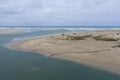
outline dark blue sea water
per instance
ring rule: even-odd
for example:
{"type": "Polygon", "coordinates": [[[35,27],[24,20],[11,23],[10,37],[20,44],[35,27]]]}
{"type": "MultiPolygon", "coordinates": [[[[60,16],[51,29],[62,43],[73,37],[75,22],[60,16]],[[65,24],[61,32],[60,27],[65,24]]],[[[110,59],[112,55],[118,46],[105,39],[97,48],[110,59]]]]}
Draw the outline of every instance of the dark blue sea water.
{"type": "Polygon", "coordinates": [[[13,27],[7,26],[9,27],[0,27],[2,29],[24,29],[28,32],[23,34],[18,34],[10,35],[12,34],[6,35],[0,35],[0,80],[120,80],[120,76],[115,74],[110,73],[96,69],[86,66],[73,62],[65,60],[58,59],[46,57],[40,54],[39,54],[32,52],[28,52],[13,50],[8,49],[5,47],[3,45],[12,41],[14,41],[14,39],[22,39],[41,36],[51,35],[63,33],[77,32],[93,30],[100,29],[98,30],[105,29],[120,29],[119,27],[80,27],[76,26],[64,27],[66,26],[58,27],[37,27],[21,27],[19,26],[13,27]]]}

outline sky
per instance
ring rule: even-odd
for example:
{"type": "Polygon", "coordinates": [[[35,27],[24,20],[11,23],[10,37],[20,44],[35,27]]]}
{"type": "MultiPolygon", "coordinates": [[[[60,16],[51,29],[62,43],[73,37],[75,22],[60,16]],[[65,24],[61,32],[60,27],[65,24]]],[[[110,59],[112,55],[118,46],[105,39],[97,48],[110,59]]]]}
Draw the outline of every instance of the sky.
{"type": "Polygon", "coordinates": [[[120,0],[0,0],[0,26],[54,26],[73,26],[71,25],[80,26],[99,25],[108,25],[106,26],[115,25],[120,25],[120,0]]]}

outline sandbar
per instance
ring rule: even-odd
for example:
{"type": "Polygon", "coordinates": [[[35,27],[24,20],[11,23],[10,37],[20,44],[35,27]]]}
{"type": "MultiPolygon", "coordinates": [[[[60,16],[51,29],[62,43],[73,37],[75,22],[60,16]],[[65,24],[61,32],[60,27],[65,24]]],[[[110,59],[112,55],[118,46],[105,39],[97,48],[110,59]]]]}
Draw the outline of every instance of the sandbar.
{"type": "Polygon", "coordinates": [[[52,36],[47,37],[39,38],[24,40],[14,44],[9,45],[9,47],[14,49],[26,51],[34,51],[38,53],[42,54],[48,57],[51,57],[65,59],[73,61],[89,66],[103,70],[114,73],[120,75],[120,30],[103,30],[99,31],[95,31],[85,32],[76,33],[64,34],[52,36]]]}
{"type": "Polygon", "coordinates": [[[23,30],[18,30],[6,29],[2,29],[4,30],[0,29],[0,34],[18,34],[26,32],[23,30]]]}

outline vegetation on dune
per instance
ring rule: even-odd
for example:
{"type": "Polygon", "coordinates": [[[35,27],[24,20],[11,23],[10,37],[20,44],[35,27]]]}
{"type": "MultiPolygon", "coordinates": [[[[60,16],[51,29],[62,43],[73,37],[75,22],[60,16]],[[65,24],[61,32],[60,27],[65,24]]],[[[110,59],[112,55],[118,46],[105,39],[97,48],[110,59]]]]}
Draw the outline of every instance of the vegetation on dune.
{"type": "MultiPolygon", "coordinates": [[[[73,35],[61,34],[61,36],[58,36],[57,39],[64,40],[83,40],[87,38],[91,38],[96,40],[99,41],[116,41],[120,40],[120,38],[115,38],[114,36],[112,37],[106,35],[102,35],[94,36],[91,34],[81,35],[77,35],[75,32],[73,35]]],[[[50,37],[53,38],[53,36],[50,37]]]]}
{"type": "Polygon", "coordinates": [[[72,40],[84,40],[86,38],[82,36],[67,36],[67,38],[65,39],[72,40]]]}
{"type": "Polygon", "coordinates": [[[119,38],[107,37],[103,35],[98,35],[100,36],[96,36],[92,38],[96,40],[107,41],[118,41],[119,39],[119,38]]]}
{"type": "Polygon", "coordinates": [[[84,39],[92,36],[93,35],[89,35],[79,36],[67,35],[61,39],[64,40],[84,40],[84,39]]]}
{"type": "Polygon", "coordinates": [[[120,44],[119,42],[118,45],[115,46],[120,48],[120,44]]]}
{"type": "Polygon", "coordinates": [[[118,45],[116,46],[120,48],[120,44],[118,45]]]}
{"type": "Polygon", "coordinates": [[[65,36],[67,34],[62,34],[62,36],[65,36]]]}

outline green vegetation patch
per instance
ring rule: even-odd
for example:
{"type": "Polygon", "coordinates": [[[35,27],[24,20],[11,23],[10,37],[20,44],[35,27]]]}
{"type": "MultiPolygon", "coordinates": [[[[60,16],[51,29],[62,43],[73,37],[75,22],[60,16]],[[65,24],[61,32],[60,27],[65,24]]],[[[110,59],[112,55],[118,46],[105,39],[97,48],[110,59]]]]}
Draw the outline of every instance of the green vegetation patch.
{"type": "Polygon", "coordinates": [[[98,35],[100,36],[96,36],[92,38],[96,40],[107,41],[118,41],[120,39],[118,38],[107,37],[103,35],[98,35]]]}
{"type": "Polygon", "coordinates": [[[63,40],[85,40],[83,39],[93,36],[91,35],[78,36],[74,36],[68,35],[64,37],[63,40]]]}

